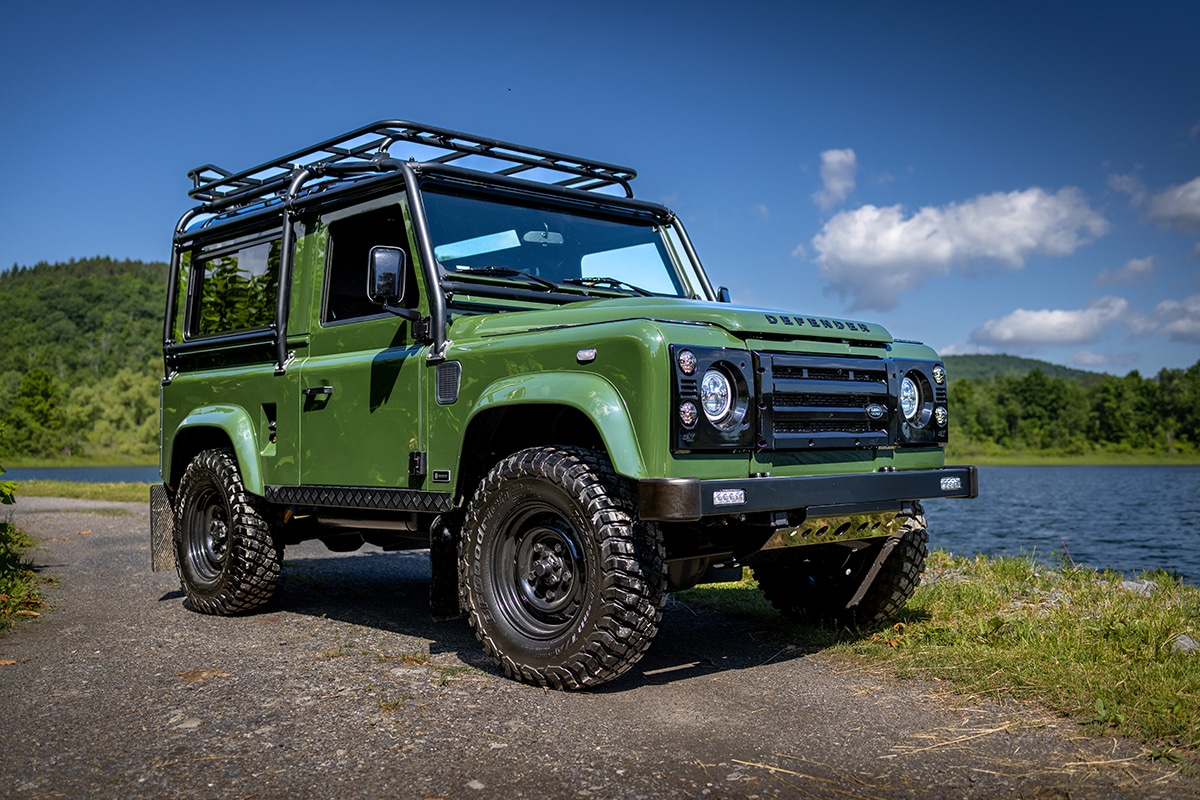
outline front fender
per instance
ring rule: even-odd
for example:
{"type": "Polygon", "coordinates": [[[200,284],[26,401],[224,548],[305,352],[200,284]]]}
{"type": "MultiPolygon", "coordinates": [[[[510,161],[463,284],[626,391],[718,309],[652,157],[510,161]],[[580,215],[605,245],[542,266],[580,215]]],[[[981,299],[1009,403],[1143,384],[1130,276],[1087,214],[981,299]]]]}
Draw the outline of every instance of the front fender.
{"type": "MultiPolygon", "coordinates": [[[[243,407],[232,405],[214,405],[194,409],[180,422],[170,440],[173,445],[191,434],[200,432],[204,429],[215,429],[225,434],[235,452],[244,488],[252,494],[260,496],[265,494],[256,433],[249,414],[243,407]]],[[[174,481],[177,476],[167,475],[168,481],[174,481]]],[[[165,464],[171,464],[171,460],[165,460],[165,464]]]]}
{"type": "Polygon", "coordinates": [[[528,374],[501,379],[490,385],[480,396],[470,414],[471,419],[485,411],[501,407],[535,404],[549,404],[572,407],[592,421],[603,440],[616,472],[632,479],[645,477],[644,459],[633,424],[627,412],[626,404],[615,387],[603,377],[589,373],[556,372],[528,374]]]}

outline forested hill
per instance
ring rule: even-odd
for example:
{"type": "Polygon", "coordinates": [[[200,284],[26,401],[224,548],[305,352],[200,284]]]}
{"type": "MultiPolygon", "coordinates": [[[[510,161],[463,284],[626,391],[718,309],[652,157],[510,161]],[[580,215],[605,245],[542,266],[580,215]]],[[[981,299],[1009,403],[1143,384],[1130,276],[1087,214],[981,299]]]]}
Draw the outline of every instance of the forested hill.
{"type": "Polygon", "coordinates": [[[1009,355],[959,355],[943,357],[951,381],[961,378],[977,380],[989,380],[1001,376],[1023,377],[1036,370],[1048,377],[1072,379],[1087,385],[1097,382],[1102,378],[1101,374],[1062,366],[1039,360],[1009,355]]]}
{"type": "Polygon", "coordinates": [[[152,462],[156,451],[158,377],[161,373],[162,314],[165,304],[167,265],[98,257],[60,263],[18,267],[0,273],[0,465],[8,458],[42,458],[86,454],[102,460],[152,462]]]}
{"type": "Polygon", "coordinates": [[[161,354],[162,315],[165,304],[167,265],[99,257],[53,264],[41,262],[31,267],[16,266],[0,274],[0,376],[14,371],[22,373],[40,366],[62,381],[92,380],[124,368],[142,372],[161,354]]]}

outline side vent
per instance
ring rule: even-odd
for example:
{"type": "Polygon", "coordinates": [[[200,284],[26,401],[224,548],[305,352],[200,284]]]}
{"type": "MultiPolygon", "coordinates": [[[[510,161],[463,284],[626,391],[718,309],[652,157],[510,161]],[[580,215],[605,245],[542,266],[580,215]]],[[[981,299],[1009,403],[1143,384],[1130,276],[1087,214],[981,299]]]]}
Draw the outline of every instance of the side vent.
{"type": "Polygon", "coordinates": [[[461,378],[461,363],[456,361],[447,361],[439,364],[437,368],[436,383],[436,399],[438,404],[446,405],[455,403],[459,394],[461,378]]]}

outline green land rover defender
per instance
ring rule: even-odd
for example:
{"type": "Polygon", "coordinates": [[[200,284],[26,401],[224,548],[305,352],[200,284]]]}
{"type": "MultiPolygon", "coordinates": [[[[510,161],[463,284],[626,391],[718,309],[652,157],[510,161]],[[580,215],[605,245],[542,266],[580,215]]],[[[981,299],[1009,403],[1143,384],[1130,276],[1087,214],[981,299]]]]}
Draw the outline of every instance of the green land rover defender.
{"type": "Polygon", "coordinates": [[[632,196],[632,169],[405,121],[382,121],[238,173],[205,164],[191,172],[195,205],[176,226],[164,329],[165,372],[161,392],[161,483],[151,490],[153,567],[177,570],[191,608],[231,616],[270,602],[287,545],[317,538],[332,550],[429,548],[433,614],[465,614],[488,655],[513,678],[558,688],[594,686],[621,675],[643,655],[657,632],[667,591],[736,578],[749,566],[766,596],[784,615],[854,624],[880,620],[900,610],[921,579],[927,540],[921,498],[977,496],[976,469],[944,466],[948,395],[945,368],[932,348],[893,337],[876,323],[732,305],[727,289],[713,289],[678,218],[667,208],[632,196]]]}

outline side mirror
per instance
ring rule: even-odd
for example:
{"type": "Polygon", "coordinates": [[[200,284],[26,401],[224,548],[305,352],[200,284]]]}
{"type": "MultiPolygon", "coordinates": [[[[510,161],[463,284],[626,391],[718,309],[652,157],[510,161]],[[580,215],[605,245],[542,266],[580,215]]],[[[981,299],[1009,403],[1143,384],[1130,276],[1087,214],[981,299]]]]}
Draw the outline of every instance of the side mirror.
{"type": "Polygon", "coordinates": [[[717,296],[718,302],[727,304],[732,302],[730,291],[727,287],[722,286],[718,288],[717,296]]]}
{"type": "Polygon", "coordinates": [[[405,252],[399,248],[387,246],[374,246],[370,252],[370,265],[367,292],[369,298],[372,302],[382,305],[394,305],[403,302],[405,283],[404,277],[405,263],[405,252]]]}

